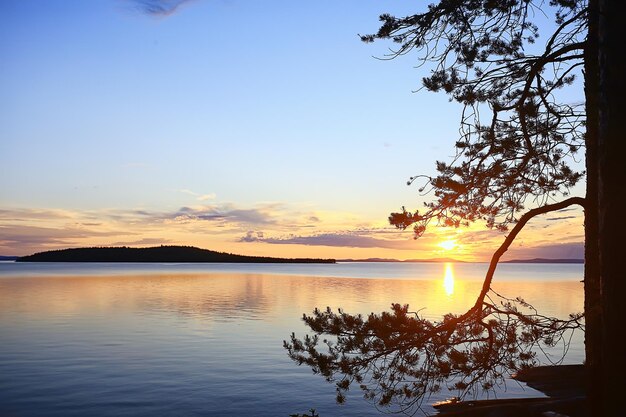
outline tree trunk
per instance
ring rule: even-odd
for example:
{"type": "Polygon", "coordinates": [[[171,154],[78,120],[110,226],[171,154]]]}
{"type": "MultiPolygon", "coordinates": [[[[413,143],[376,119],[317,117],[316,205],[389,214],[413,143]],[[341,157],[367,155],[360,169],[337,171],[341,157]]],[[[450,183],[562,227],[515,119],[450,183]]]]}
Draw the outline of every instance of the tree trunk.
{"type": "Polygon", "coordinates": [[[626,36],[626,30],[623,24],[623,14],[620,9],[620,2],[616,0],[598,0],[599,9],[598,32],[599,68],[598,123],[598,215],[599,259],[602,300],[602,334],[601,349],[603,361],[602,368],[602,387],[603,391],[601,416],[623,416],[623,407],[621,400],[626,392],[626,351],[624,343],[624,335],[626,315],[626,279],[624,267],[624,240],[626,236],[626,225],[623,199],[626,194],[626,139],[624,119],[626,115],[626,67],[623,55],[623,41],[626,36]]]}
{"type": "Polygon", "coordinates": [[[585,141],[586,145],[586,196],[585,219],[585,262],[584,267],[585,357],[586,384],[588,415],[593,415],[590,410],[600,410],[603,392],[601,385],[602,379],[602,353],[600,348],[602,339],[602,311],[598,240],[598,175],[597,146],[598,124],[598,8],[597,1],[590,0],[589,5],[588,25],[589,29],[585,49],[585,91],[587,124],[585,141]]]}

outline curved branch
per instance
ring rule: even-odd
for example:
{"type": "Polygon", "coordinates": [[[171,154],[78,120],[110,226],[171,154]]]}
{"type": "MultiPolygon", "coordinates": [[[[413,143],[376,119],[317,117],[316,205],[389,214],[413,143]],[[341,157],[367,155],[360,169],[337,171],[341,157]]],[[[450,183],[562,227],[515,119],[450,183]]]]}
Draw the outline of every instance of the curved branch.
{"type": "Polygon", "coordinates": [[[509,248],[512,243],[528,221],[537,216],[546,213],[563,209],[572,205],[579,205],[585,208],[585,199],[581,197],[572,197],[562,201],[547,205],[530,210],[523,215],[515,225],[504,241],[492,256],[489,267],[485,277],[481,291],[474,306],[459,319],[467,317],[482,306],[485,296],[489,292],[495,271],[501,257],[509,248]]]}

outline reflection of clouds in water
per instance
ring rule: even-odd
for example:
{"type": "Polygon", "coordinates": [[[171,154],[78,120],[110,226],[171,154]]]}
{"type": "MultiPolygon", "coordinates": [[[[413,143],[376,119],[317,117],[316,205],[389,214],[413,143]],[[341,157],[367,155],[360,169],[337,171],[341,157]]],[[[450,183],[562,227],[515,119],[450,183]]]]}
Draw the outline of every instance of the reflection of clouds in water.
{"type": "MultiPolygon", "coordinates": [[[[314,404],[331,404],[322,415],[344,415],[343,410],[333,408],[334,388],[311,374],[310,369],[296,367],[282,348],[282,342],[294,331],[299,337],[309,332],[301,319],[303,313],[310,314],[315,307],[342,308],[350,314],[389,311],[391,303],[411,304],[409,309],[430,320],[440,320],[446,312],[462,313],[474,303],[483,281],[467,279],[474,274],[468,265],[454,264],[454,292],[448,296],[442,283],[446,270],[444,264],[405,265],[409,270],[425,268],[426,272],[414,275],[402,273],[401,278],[363,279],[266,274],[247,271],[229,272],[185,271],[185,266],[163,266],[155,273],[132,265],[119,265],[111,272],[104,266],[16,265],[32,275],[0,276],[0,335],[4,336],[0,345],[4,379],[11,382],[14,390],[6,395],[7,401],[39,407],[40,414],[48,413],[59,405],[76,407],[77,413],[89,415],[95,397],[103,404],[123,404],[110,409],[112,413],[124,414],[128,395],[132,395],[132,409],[138,411],[136,404],[153,404],[156,415],[194,414],[201,410],[207,415],[243,415],[251,409],[265,409],[279,416],[303,408],[298,400],[304,394],[314,404]],[[51,385],[59,395],[51,394],[51,385]],[[82,389],[76,391],[77,380],[82,389]]],[[[495,288],[506,296],[521,296],[546,313],[563,317],[582,308],[582,282],[502,281],[496,277],[495,288]]],[[[352,415],[366,416],[372,411],[371,404],[359,405],[360,392],[350,400],[352,415]]],[[[580,362],[584,356],[583,336],[577,337],[570,352],[573,362],[580,362]]],[[[525,265],[521,268],[526,277],[533,275],[533,267],[525,265]]],[[[381,271],[364,264],[370,276],[381,271]]],[[[551,268],[536,265],[544,276],[551,268]]],[[[401,266],[385,265],[383,270],[388,271],[401,266]]]]}
{"type": "Polygon", "coordinates": [[[99,314],[103,311],[118,312],[135,312],[143,315],[175,313],[196,318],[217,320],[252,319],[260,319],[268,314],[271,306],[264,292],[263,282],[253,275],[215,274],[191,274],[172,276],[168,275],[63,277],[29,278],[7,279],[0,281],[0,290],[4,296],[0,298],[0,313],[17,307],[45,316],[57,315],[86,316],[99,314]]]}
{"type": "MultiPolygon", "coordinates": [[[[449,265],[439,265],[438,278],[430,280],[337,278],[243,273],[201,273],[72,277],[4,278],[0,281],[0,313],[22,310],[44,317],[58,315],[85,316],[112,313],[133,313],[145,315],[166,315],[172,312],[183,316],[212,321],[263,320],[297,323],[303,313],[309,313],[315,308],[341,308],[352,314],[388,311],[392,303],[409,304],[412,311],[421,310],[420,314],[431,319],[439,319],[446,313],[462,313],[473,305],[482,285],[481,281],[467,280],[449,265]]],[[[513,282],[499,281],[497,276],[493,288],[503,295],[513,297],[520,296],[546,313],[564,317],[582,309],[582,284],[578,282],[513,282]]]]}
{"type": "MultiPolygon", "coordinates": [[[[203,341],[195,347],[201,350],[210,348],[218,357],[232,355],[245,349],[242,340],[268,344],[267,354],[282,357],[283,351],[275,347],[292,332],[301,335],[308,331],[301,319],[303,314],[310,314],[316,308],[342,308],[346,313],[364,315],[389,311],[392,303],[409,304],[409,309],[430,320],[439,321],[447,313],[462,314],[474,304],[483,281],[467,280],[460,265],[452,265],[453,288],[445,285],[446,266],[438,263],[434,280],[340,278],[242,273],[184,273],[155,275],[79,276],[66,277],[44,276],[33,278],[0,278],[0,319],[19,328],[33,325],[54,329],[60,336],[68,328],[77,330],[86,337],[100,337],[121,344],[114,349],[126,349],[132,334],[151,334],[156,340],[135,342],[146,346],[139,349],[133,347],[118,354],[143,355],[145,350],[153,349],[150,343],[170,345],[203,341]]],[[[582,282],[576,281],[500,281],[497,276],[492,288],[506,297],[521,297],[546,315],[563,318],[583,310],[582,282]]],[[[574,358],[584,357],[582,336],[576,334],[571,352],[574,358]]]]}
{"type": "Polygon", "coordinates": [[[259,320],[270,313],[271,304],[264,292],[263,281],[254,275],[243,274],[239,275],[227,274],[199,274],[195,275],[149,277],[151,289],[145,292],[145,285],[139,281],[137,290],[141,293],[141,309],[153,312],[175,312],[182,315],[219,321],[246,320],[259,320]]]}

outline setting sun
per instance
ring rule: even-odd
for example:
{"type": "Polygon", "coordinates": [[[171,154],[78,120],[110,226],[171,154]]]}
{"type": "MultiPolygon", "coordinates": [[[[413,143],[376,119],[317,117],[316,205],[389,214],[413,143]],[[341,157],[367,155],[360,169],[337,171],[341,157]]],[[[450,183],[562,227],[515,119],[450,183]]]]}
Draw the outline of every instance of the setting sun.
{"type": "Polygon", "coordinates": [[[447,251],[449,251],[457,247],[457,244],[455,240],[449,239],[450,240],[446,240],[439,243],[438,246],[447,251]]]}

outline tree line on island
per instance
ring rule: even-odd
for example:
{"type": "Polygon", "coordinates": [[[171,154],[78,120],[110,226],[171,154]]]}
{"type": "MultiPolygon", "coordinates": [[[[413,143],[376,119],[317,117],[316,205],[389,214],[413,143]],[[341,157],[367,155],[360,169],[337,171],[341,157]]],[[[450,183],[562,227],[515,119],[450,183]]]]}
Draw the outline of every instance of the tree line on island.
{"type": "Polygon", "coordinates": [[[134,248],[133,247],[97,247],[64,249],[41,252],[17,258],[16,262],[143,262],[148,263],[152,262],[159,263],[165,262],[186,263],[335,263],[335,259],[303,258],[284,258],[240,255],[203,249],[190,246],[164,246],[141,248],[134,248]]]}
{"type": "MultiPolygon", "coordinates": [[[[326,263],[349,262],[400,263],[462,263],[466,262],[452,258],[431,258],[402,260],[391,258],[329,259],[315,258],[284,258],[240,255],[203,249],[191,246],[162,246],[157,247],[139,248],[125,247],[102,247],[72,248],[46,251],[24,256],[0,256],[0,261],[33,262],[151,262],[159,263],[164,262],[197,263],[326,263]]],[[[517,259],[501,261],[505,263],[584,263],[583,259],[568,259],[534,258],[532,259],[517,259]]]]}

